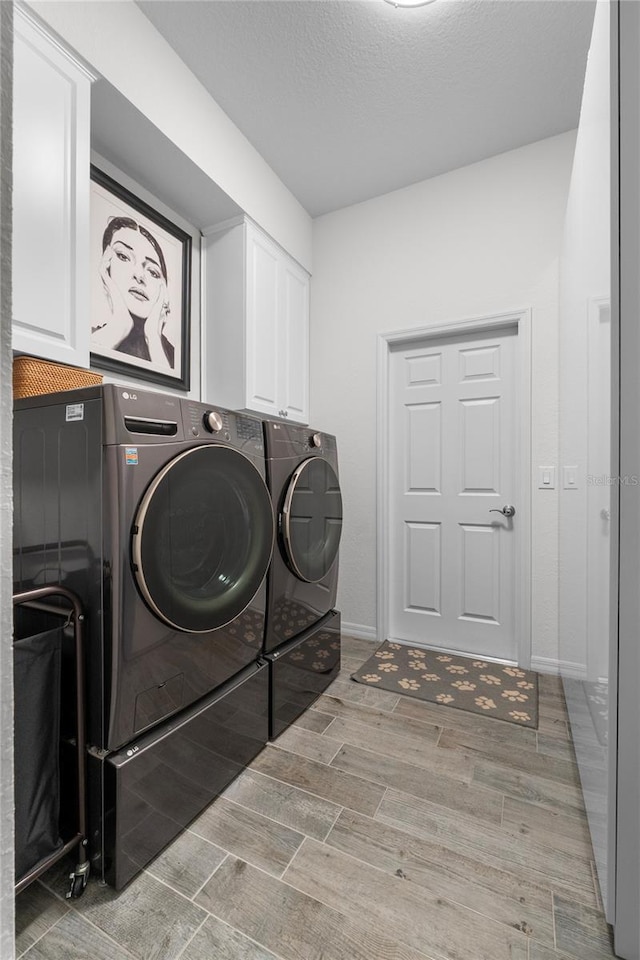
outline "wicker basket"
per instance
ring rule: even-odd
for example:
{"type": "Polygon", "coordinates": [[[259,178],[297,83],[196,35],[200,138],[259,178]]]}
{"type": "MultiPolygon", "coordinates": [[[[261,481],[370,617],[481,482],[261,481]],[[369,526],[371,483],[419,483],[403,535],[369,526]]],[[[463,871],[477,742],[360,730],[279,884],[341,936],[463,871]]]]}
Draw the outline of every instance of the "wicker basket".
{"type": "Polygon", "coordinates": [[[75,389],[102,383],[104,377],[91,371],[79,368],[56,363],[29,356],[19,356],[14,358],[13,367],[13,391],[14,399],[75,389]]]}

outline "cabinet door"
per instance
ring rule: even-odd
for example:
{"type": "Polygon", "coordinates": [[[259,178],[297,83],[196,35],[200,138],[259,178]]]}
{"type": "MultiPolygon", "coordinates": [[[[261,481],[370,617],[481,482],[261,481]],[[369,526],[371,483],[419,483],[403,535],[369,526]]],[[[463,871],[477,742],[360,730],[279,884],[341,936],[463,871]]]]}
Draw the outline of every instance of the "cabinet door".
{"type": "Polygon", "coordinates": [[[279,338],[283,360],[280,371],[280,394],[285,414],[288,418],[304,423],[308,422],[309,366],[309,275],[293,261],[283,257],[281,264],[280,288],[281,292],[281,301],[279,338]]]}
{"type": "Polygon", "coordinates": [[[249,409],[275,416],[281,415],[281,400],[279,394],[279,365],[281,360],[279,346],[279,250],[270,240],[255,229],[252,224],[246,223],[246,273],[247,295],[246,338],[246,404],[249,409]]]}
{"type": "Polygon", "coordinates": [[[89,125],[90,77],[20,9],[16,7],[14,61],[13,228],[13,349],[80,366],[89,365],[88,285],[89,209],[89,125]]]}

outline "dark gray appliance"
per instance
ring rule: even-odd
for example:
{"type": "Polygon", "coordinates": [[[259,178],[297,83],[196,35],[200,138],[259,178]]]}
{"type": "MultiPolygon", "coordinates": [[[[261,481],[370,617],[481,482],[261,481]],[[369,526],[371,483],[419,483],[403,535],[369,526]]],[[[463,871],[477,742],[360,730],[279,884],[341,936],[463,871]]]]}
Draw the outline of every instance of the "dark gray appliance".
{"type": "Polygon", "coordinates": [[[338,477],[337,445],[335,437],[302,426],[274,421],[265,421],[265,455],[267,459],[267,479],[273,502],[276,531],[276,543],[268,579],[268,611],[265,651],[269,652],[311,627],[335,607],[338,578],[338,555],[342,526],[342,500],[338,477]]]}
{"type": "MultiPolygon", "coordinates": [[[[15,416],[15,591],[56,582],[76,592],[87,610],[88,744],[92,774],[90,804],[92,856],[103,875],[119,883],[131,873],[114,862],[105,845],[105,810],[116,796],[115,830],[128,819],[127,802],[140,803],[125,791],[110,793],[110,768],[123,750],[130,770],[156,752],[145,739],[144,751],[137,740],[149,731],[177,745],[188,708],[230,683],[234,691],[241,671],[252,668],[248,678],[256,704],[255,686],[264,686],[263,704],[267,702],[267,669],[255,670],[265,634],[265,576],[272,552],[274,531],[271,504],[266,486],[262,426],[254,418],[168,395],[108,385],[16,401],[15,416]],[[170,729],[157,726],[175,716],[170,729]]],[[[266,729],[266,714],[248,734],[256,753],[264,742],[266,729]]],[[[148,861],[167,840],[167,830],[156,830],[163,842],[147,847],[148,861]]],[[[234,719],[243,712],[231,708],[226,737],[232,742],[234,719]]],[[[184,815],[173,818],[174,836],[184,824],[184,815]]],[[[121,847],[111,842],[116,860],[121,847]]],[[[194,793],[205,799],[201,784],[194,793]]]]}
{"type": "Polygon", "coordinates": [[[185,827],[226,787],[263,748],[268,738],[268,668],[266,664],[256,662],[208,696],[107,757],[89,756],[89,794],[99,820],[96,826],[100,833],[100,859],[104,879],[119,890],[185,827]]]}
{"type": "Polygon", "coordinates": [[[270,672],[270,737],[274,739],[325,690],[340,670],[340,615],[334,610],[338,580],[338,555],[342,526],[342,500],[339,483],[336,437],[303,426],[275,421],[264,421],[265,453],[267,460],[267,479],[272,499],[276,529],[276,542],[267,580],[267,618],[265,650],[270,672]]]}
{"type": "Polygon", "coordinates": [[[270,700],[269,739],[275,739],[301,714],[308,709],[338,675],[340,669],[341,625],[340,613],[332,610],[316,624],[294,639],[283,644],[273,652],[266,655],[269,666],[270,700]]]}

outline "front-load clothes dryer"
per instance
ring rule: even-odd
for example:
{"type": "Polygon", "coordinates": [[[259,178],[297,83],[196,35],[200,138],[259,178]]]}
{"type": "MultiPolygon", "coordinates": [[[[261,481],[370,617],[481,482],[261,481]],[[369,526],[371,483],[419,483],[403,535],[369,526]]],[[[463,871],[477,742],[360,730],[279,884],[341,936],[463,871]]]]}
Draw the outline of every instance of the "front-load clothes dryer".
{"type": "Polygon", "coordinates": [[[338,556],[342,527],[342,500],[338,476],[337,446],[335,437],[303,426],[277,421],[264,421],[265,455],[267,459],[267,478],[273,504],[276,529],[276,543],[268,578],[268,611],[265,649],[267,653],[315,624],[335,607],[338,578],[338,556]]]}
{"type": "MultiPolygon", "coordinates": [[[[107,385],[16,401],[14,438],[15,592],[50,583],[60,583],[77,593],[87,611],[88,740],[90,753],[100,761],[215,691],[259,660],[265,635],[266,577],[274,541],[273,511],[266,484],[262,423],[257,419],[174,396],[107,385]]],[[[94,796],[94,809],[104,803],[104,796],[94,796]]]]}

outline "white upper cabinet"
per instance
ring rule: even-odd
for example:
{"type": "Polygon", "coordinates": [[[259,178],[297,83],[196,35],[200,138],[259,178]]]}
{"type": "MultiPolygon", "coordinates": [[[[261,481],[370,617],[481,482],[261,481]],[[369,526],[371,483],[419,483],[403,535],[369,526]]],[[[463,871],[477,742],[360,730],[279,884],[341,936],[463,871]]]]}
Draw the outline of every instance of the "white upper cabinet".
{"type": "Polygon", "coordinates": [[[91,75],[21,7],[15,8],[13,157],[13,350],[85,367],[89,366],[89,175],[91,75]]]}
{"type": "Polygon", "coordinates": [[[246,409],[270,416],[278,416],[304,423],[308,422],[309,344],[309,276],[303,268],[249,220],[243,218],[211,230],[203,239],[204,301],[203,346],[203,399],[234,409],[246,409]]]}
{"type": "MultiPolygon", "coordinates": [[[[246,234],[246,365],[244,406],[267,414],[278,414],[284,403],[280,382],[280,377],[284,364],[282,353],[283,340],[280,331],[280,253],[270,240],[247,223],[244,227],[246,234]]],[[[215,389],[215,380],[210,386],[215,389]]],[[[212,319],[216,325],[215,313],[212,319]]]]}
{"type": "Polygon", "coordinates": [[[305,423],[309,421],[309,275],[294,261],[288,260],[281,263],[281,332],[282,342],[285,352],[285,359],[281,374],[284,416],[305,423]]]}

